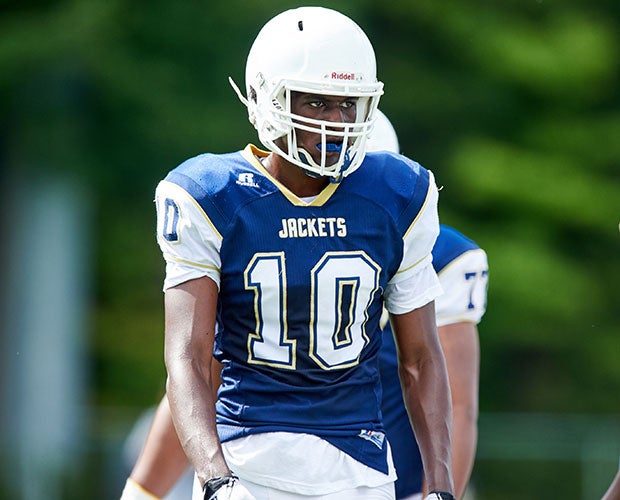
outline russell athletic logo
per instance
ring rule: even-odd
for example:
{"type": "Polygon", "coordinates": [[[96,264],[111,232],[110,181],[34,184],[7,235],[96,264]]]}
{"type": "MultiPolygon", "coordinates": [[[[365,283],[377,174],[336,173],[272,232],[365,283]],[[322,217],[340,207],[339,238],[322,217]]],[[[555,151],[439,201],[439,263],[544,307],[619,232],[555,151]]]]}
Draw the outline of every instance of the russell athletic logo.
{"type": "Polygon", "coordinates": [[[236,182],[239,185],[249,187],[259,187],[257,183],[255,182],[253,173],[240,173],[236,182]]]}

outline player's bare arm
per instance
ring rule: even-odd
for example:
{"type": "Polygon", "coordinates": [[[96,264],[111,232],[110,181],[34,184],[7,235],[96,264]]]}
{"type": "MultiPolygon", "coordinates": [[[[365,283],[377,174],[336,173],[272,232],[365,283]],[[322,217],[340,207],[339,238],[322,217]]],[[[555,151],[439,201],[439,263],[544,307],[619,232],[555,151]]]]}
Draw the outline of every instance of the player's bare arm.
{"type": "MultiPolygon", "coordinates": [[[[160,497],[164,497],[175,485],[189,466],[189,462],[180,443],[173,422],[166,393],[159,404],[156,411],[143,448],[130,475],[130,479],[146,491],[160,497]]],[[[213,394],[215,400],[221,379],[221,372],[222,366],[217,360],[212,359],[212,368],[213,394]]]]}
{"type": "Polygon", "coordinates": [[[602,500],[617,500],[620,496],[620,469],[602,498],[602,500]]]}
{"type": "Polygon", "coordinates": [[[479,361],[480,356],[478,330],[475,323],[464,321],[439,327],[438,332],[440,341],[446,362],[451,392],[453,412],[452,464],[456,498],[462,498],[469,480],[475,459],[477,440],[479,361]]]}
{"type": "Polygon", "coordinates": [[[435,320],[434,301],[404,314],[391,314],[391,320],[398,350],[399,368],[404,400],[411,419],[422,458],[429,490],[453,492],[451,465],[451,438],[452,426],[450,393],[445,362],[438,337],[435,320]]]}
{"type": "Polygon", "coordinates": [[[165,394],[157,408],[142,451],[129,477],[147,491],[158,497],[164,497],[176,483],[188,467],[189,463],[178,439],[172,420],[167,398],[165,394]]]}
{"type": "Polygon", "coordinates": [[[226,476],[231,474],[223,456],[216,429],[211,368],[212,363],[218,288],[215,282],[206,276],[186,282],[165,291],[165,361],[168,372],[167,389],[168,398],[175,426],[181,445],[193,466],[202,485],[211,478],[226,476]],[[195,397],[198,393],[203,397],[195,397]]]}

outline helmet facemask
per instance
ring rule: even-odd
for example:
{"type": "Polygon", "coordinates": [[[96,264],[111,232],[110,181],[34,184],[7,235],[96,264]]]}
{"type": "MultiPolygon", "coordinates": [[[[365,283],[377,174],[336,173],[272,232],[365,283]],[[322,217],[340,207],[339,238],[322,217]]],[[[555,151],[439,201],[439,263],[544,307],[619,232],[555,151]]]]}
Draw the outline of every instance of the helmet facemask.
{"type": "MultiPolygon", "coordinates": [[[[294,92],[319,93],[305,85],[289,83],[280,90],[277,96],[268,103],[272,106],[270,119],[265,122],[273,124],[265,130],[268,134],[259,135],[262,142],[289,161],[302,169],[312,177],[330,177],[334,182],[354,171],[363,160],[367,138],[373,126],[377,99],[366,97],[359,97],[356,101],[356,116],[354,122],[336,122],[314,119],[295,114],[291,110],[291,100],[294,92]],[[298,130],[316,134],[319,138],[316,147],[321,154],[317,161],[313,158],[313,154],[298,143],[298,130]],[[340,154],[335,161],[333,155],[326,154],[335,152],[340,154]],[[272,139],[277,130],[279,137],[272,139]]],[[[350,97],[350,93],[342,93],[343,97],[350,97]]],[[[329,96],[339,95],[332,91],[329,96]]]]}

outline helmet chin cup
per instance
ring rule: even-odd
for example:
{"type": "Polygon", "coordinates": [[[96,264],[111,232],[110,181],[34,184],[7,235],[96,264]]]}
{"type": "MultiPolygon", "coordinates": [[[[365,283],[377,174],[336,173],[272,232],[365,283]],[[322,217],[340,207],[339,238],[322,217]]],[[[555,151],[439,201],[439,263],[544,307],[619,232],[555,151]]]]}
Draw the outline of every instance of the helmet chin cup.
{"type": "MultiPolygon", "coordinates": [[[[310,154],[304,148],[297,148],[297,156],[304,165],[300,167],[308,177],[317,178],[328,175],[322,175],[316,172],[316,169],[321,169],[320,165],[315,162],[310,154]]],[[[346,171],[352,164],[348,149],[342,152],[342,146],[338,144],[338,148],[333,150],[336,151],[341,152],[342,162],[341,160],[340,174],[336,176],[329,175],[330,181],[333,183],[339,183],[346,175],[346,171]]]]}
{"type": "MultiPolygon", "coordinates": [[[[307,166],[312,164],[316,165],[311,156],[305,149],[301,148],[297,149],[297,154],[301,162],[307,166]]],[[[305,174],[312,178],[318,178],[322,176],[311,170],[303,166],[299,166],[305,174]]]]}
{"type": "Polygon", "coordinates": [[[248,107],[248,118],[257,130],[260,141],[266,148],[314,175],[339,179],[352,173],[364,159],[367,140],[374,123],[374,114],[383,91],[383,84],[377,80],[374,50],[366,35],[355,22],[337,11],[320,7],[302,7],[288,10],[274,17],[261,29],[252,46],[246,64],[246,98],[231,80],[231,84],[240,99],[248,107]],[[309,119],[291,112],[291,92],[357,98],[357,114],[353,123],[340,123],[309,119]],[[320,135],[320,162],[316,162],[308,152],[298,147],[296,129],[320,135]],[[341,153],[334,163],[332,155],[328,158],[326,153],[341,153]],[[282,137],[287,147],[279,146],[276,141],[282,137]],[[338,152],[337,144],[343,144],[338,152]],[[345,143],[349,148],[343,150],[345,143]]]}

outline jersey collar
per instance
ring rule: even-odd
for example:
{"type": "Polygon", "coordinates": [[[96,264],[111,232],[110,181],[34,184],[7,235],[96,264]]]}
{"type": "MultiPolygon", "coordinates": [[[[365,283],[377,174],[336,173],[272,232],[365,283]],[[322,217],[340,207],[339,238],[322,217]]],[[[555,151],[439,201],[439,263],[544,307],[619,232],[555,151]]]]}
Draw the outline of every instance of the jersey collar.
{"type": "Polygon", "coordinates": [[[270,174],[264,167],[259,159],[265,158],[270,154],[269,152],[258,148],[252,144],[248,144],[245,149],[241,152],[242,156],[260,172],[270,180],[291,203],[296,206],[321,206],[329,200],[339,185],[339,183],[330,183],[319,193],[315,199],[310,202],[306,202],[293,193],[270,174]]]}

